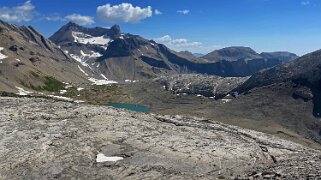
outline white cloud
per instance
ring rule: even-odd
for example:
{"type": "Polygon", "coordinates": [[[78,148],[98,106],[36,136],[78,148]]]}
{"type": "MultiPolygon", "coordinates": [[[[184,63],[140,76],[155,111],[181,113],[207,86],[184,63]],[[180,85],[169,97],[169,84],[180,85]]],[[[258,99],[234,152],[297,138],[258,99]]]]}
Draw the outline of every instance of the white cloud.
{"type": "Polygon", "coordinates": [[[186,15],[190,13],[190,10],[178,10],[177,12],[181,14],[182,14],[186,15]]]}
{"type": "Polygon", "coordinates": [[[98,6],[96,12],[97,18],[100,22],[109,23],[121,22],[132,23],[137,23],[144,19],[152,16],[152,7],[149,6],[145,8],[138,7],[138,6],[134,7],[132,4],[128,3],[122,3],[118,5],[111,6],[111,4],[107,4],[102,6],[98,6]]]}
{"type": "Polygon", "coordinates": [[[175,50],[176,51],[183,51],[187,50],[194,53],[203,53],[205,54],[210,52],[216,49],[222,48],[222,46],[212,45],[204,45],[203,43],[195,41],[189,41],[189,40],[184,38],[174,39],[169,35],[167,35],[154,39],[157,43],[160,43],[165,45],[171,49],[175,50]]]}
{"type": "Polygon", "coordinates": [[[74,22],[80,25],[89,25],[95,23],[95,22],[92,17],[88,16],[84,16],[79,14],[70,14],[72,15],[67,15],[65,18],[65,20],[74,22]]]}
{"type": "Polygon", "coordinates": [[[165,35],[165,36],[155,39],[156,41],[160,43],[165,43],[163,44],[172,46],[181,47],[197,47],[202,45],[202,43],[200,42],[191,42],[184,38],[176,39],[172,39],[172,37],[168,35],[165,35]]]}
{"type": "Polygon", "coordinates": [[[162,15],[162,12],[160,10],[156,9],[155,9],[154,13],[156,14],[154,15],[162,15]]]}
{"type": "Polygon", "coordinates": [[[47,15],[42,15],[41,19],[40,20],[55,21],[62,21],[65,19],[63,18],[58,14],[56,12],[55,14],[47,15]]]}
{"type": "Polygon", "coordinates": [[[301,5],[305,6],[310,5],[310,1],[301,1],[301,5]]]}
{"type": "Polygon", "coordinates": [[[0,7],[0,19],[11,22],[26,22],[31,21],[36,13],[34,10],[35,10],[35,6],[32,4],[30,0],[29,0],[24,3],[24,4],[17,6],[9,8],[10,7],[0,7]]]}

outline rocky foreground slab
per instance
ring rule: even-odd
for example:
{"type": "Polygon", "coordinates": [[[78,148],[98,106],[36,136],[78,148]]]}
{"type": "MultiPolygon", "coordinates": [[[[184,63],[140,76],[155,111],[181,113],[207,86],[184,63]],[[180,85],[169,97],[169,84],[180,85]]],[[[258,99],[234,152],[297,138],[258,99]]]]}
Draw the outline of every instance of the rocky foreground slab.
{"type": "Polygon", "coordinates": [[[219,123],[210,122],[206,119],[196,118],[163,116],[130,112],[107,107],[78,104],[31,98],[8,98],[0,97],[0,179],[144,179],[234,179],[238,178],[303,179],[316,179],[321,178],[321,152],[269,135],[219,123]]]}

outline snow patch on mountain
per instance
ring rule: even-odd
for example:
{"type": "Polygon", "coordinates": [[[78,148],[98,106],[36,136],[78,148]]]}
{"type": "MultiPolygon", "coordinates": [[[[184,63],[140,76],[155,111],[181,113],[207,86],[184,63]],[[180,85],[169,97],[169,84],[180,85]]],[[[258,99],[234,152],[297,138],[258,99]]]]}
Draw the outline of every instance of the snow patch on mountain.
{"type": "Polygon", "coordinates": [[[72,32],[72,35],[74,39],[74,42],[85,44],[90,44],[103,45],[107,45],[110,41],[111,39],[105,36],[102,36],[94,37],[90,35],[82,33],[83,32],[72,32]]]}
{"type": "Polygon", "coordinates": [[[0,46],[0,60],[7,58],[7,56],[1,53],[1,51],[5,48],[1,47],[0,46]]]}
{"type": "Polygon", "coordinates": [[[97,58],[102,56],[103,55],[97,52],[91,51],[91,54],[88,54],[84,53],[81,49],[80,52],[81,56],[79,56],[75,54],[70,54],[70,55],[72,58],[80,63],[81,63],[81,65],[85,67],[89,67],[92,71],[92,69],[87,62],[89,59],[93,58],[97,58]]]}
{"type": "Polygon", "coordinates": [[[102,77],[106,80],[108,80],[108,78],[103,74],[101,74],[101,78],[102,77]]]}
{"type": "Polygon", "coordinates": [[[90,58],[97,58],[102,56],[103,55],[97,52],[91,51],[91,54],[88,54],[84,53],[81,49],[80,52],[83,58],[87,57],[90,58]]]}
{"type": "Polygon", "coordinates": [[[60,94],[64,94],[67,93],[67,90],[60,90],[59,92],[60,94]]]}
{"type": "Polygon", "coordinates": [[[87,76],[89,75],[78,65],[79,70],[87,76]]]}
{"type": "Polygon", "coordinates": [[[118,82],[110,80],[105,80],[107,79],[101,80],[100,80],[93,78],[89,78],[88,80],[94,83],[92,84],[95,85],[104,85],[113,84],[117,84],[118,82]]]}
{"type": "Polygon", "coordinates": [[[48,95],[48,97],[50,97],[54,99],[63,100],[72,102],[73,100],[74,99],[62,96],[48,95]]]}
{"type": "Polygon", "coordinates": [[[16,94],[23,96],[29,95],[30,94],[34,92],[28,91],[20,87],[17,87],[16,85],[17,90],[18,88],[18,93],[16,94]]]}

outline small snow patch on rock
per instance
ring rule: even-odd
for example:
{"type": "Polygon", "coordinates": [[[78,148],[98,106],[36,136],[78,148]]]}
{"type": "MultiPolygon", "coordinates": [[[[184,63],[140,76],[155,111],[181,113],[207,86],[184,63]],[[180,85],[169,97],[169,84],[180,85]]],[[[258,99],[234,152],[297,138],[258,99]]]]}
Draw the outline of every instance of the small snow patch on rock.
{"type": "Polygon", "coordinates": [[[89,75],[78,65],[79,70],[87,76],[89,75]]]}
{"type": "Polygon", "coordinates": [[[29,94],[33,93],[33,92],[22,89],[24,88],[18,87],[16,85],[17,90],[18,88],[18,93],[16,94],[23,96],[29,95],[29,94]]]}
{"type": "Polygon", "coordinates": [[[112,156],[110,157],[103,155],[105,154],[99,153],[97,155],[96,162],[115,162],[121,160],[123,160],[123,157],[112,156]]]}
{"type": "Polygon", "coordinates": [[[64,94],[67,93],[67,90],[60,90],[60,94],[64,94]]]}

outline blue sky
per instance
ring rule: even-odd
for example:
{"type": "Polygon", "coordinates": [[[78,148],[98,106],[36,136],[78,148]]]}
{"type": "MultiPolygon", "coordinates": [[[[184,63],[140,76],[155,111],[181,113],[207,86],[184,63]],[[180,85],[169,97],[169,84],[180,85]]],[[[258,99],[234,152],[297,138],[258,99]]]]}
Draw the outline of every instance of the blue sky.
{"type": "Polygon", "coordinates": [[[70,20],[89,27],[99,26],[108,27],[118,23],[124,32],[140,35],[148,39],[154,39],[176,50],[188,50],[194,52],[206,53],[218,48],[229,46],[248,46],[259,52],[266,51],[290,51],[302,55],[321,48],[321,0],[130,0],[124,1],[115,0],[0,0],[0,19],[13,23],[23,25],[31,25],[48,37],[70,20]]]}

